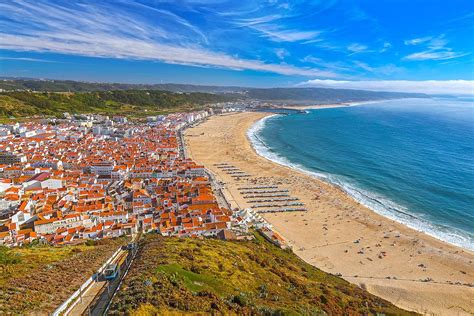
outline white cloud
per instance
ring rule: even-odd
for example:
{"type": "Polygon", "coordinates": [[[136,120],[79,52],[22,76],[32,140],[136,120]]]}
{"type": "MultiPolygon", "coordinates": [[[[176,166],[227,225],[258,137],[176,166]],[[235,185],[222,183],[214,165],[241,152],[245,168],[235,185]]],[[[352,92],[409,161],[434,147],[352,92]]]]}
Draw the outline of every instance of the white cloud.
{"type": "Polygon", "coordinates": [[[322,32],[316,31],[309,31],[287,30],[279,30],[276,28],[265,26],[263,27],[255,27],[255,29],[263,33],[263,35],[274,41],[281,42],[293,42],[307,40],[313,40],[322,32]]]}
{"type": "Polygon", "coordinates": [[[47,36],[41,37],[19,36],[0,34],[0,48],[21,51],[53,52],[58,53],[97,57],[125,58],[162,61],[167,63],[204,66],[212,66],[237,70],[250,70],[265,71],[288,75],[337,77],[336,73],[310,68],[302,68],[284,64],[271,64],[256,60],[239,59],[225,54],[216,53],[196,47],[188,47],[174,46],[128,38],[114,37],[109,35],[105,36],[78,34],[71,36],[64,34],[57,34],[53,37],[47,36]]]}
{"type": "Polygon", "coordinates": [[[380,91],[407,92],[434,94],[469,94],[474,95],[474,80],[449,80],[445,81],[435,80],[417,81],[401,80],[397,80],[351,81],[325,80],[318,79],[301,82],[298,86],[313,87],[352,89],[380,91]]]}
{"type": "Polygon", "coordinates": [[[322,33],[319,31],[307,31],[291,29],[285,29],[278,25],[269,23],[263,24],[256,24],[244,25],[254,30],[259,32],[264,37],[276,42],[287,42],[310,41],[314,41],[322,33]]]}
{"type": "Polygon", "coordinates": [[[291,16],[276,14],[269,15],[251,18],[241,18],[234,23],[240,27],[245,27],[257,31],[264,37],[276,42],[288,42],[311,41],[315,41],[321,33],[321,31],[313,30],[303,30],[285,27],[281,21],[277,22],[277,21],[291,16]]]}
{"type": "Polygon", "coordinates": [[[252,26],[258,24],[266,23],[274,21],[279,19],[283,17],[282,16],[278,14],[272,14],[274,15],[270,15],[262,16],[254,18],[250,18],[240,19],[239,23],[237,23],[241,26],[252,26]]]}
{"type": "Polygon", "coordinates": [[[352,66],[342,62],[330,62],[317,57],[310,55],[308,55],[303,58],[300,61],[304,63],[308,63],[316,65],[319,67],[333,71],[342,72],[349,72],[353,70],[352,66]]]}
{"type": "Polygon", "coordinates": [[[290,9],[290,4],[288,3],[283,3],[279,5],[278,6],[279,9],[283,9],[287,10],[290,9]]]}
{"type": "Polygon", "coordinates": [[[405,45],[416,45],[429,41],[434,37],[431,36],[426,36],[428,37],[416,38],[404,41],[405,45]]]}
{"type": "Polygon", "coordinates": [[[282,60],[289,56],[290,56],[290,55],[289,51],[283,48],[277,48],[276,50],[275,48],[275,53],[280,60],[282,60]]]}
{"type": "Polygon", "coordinates": [[[20,57],[8,57],[0,56],[0,60],[5,60],[22,61],[35,62],[54,63],[60,63],[57,61],[49,60],[36,58],[20,57]]]}
{"type": "MultiPolygon", "coordinates": [[[[181,26],[169,31],[165,26],[157,25],[141,17],[136,19],[131,15],[118,9],[85,4],[72,4],[67,7],[57,5],[53,3],[43,2],[32,4],[20,0],[14,4],[0,4],[3,14],[9,16],[9,27],[4,27],[0,33],[0,49],[20,51],[48,52],[83,56],[162,61],[166,63],[217,67],[238,70],[249,70],[264,71],[288,75],[313,76],[332,78],[339,76],[333,72],[306,67],[301,67],[285,64],[273,64],[258,60],[238,58],[222,52],[216,52],[201,46],[199,40],[195,39],[202,37],[190,36],[183,28],[189,29],[194,34],[200,34],[199,30],[184,19],[178,17],[174,14],[161,14],[160,17],[177,20],[174,26],[181,26]],[[27,26],[22,22],[28,20],[27,26]]],[[[290,39],[307,38],[309,34],[300,33],[280,32],[278,36],[290,39]]]]}
{"type": "Polygon", "coordinates": [[[443,36],[436,38],[433,39],[428,42],[428,48],[432,49],[433,50],[437,50],[444,49],[448,42],[447,40],[443,38],[444,36],[443,34],[443,36]]]}
{"type": "Polygon", "coordinates": [[[354,53],[359,53],[367,50],[368,47],[365,45],[360,44],[356,43],[353,43],[347,47],[348,50],[354,53]]]}
{"type": "Polygon", "coordinates": [[[431,36],[420,38],[416,38],[411,40],[405,41],[405,45],[415,45],[424,44],[421,46],[425,46],[425,50],[418,52],[410,54],[404,57],[403,60],[413,61],[436,60],[446,60],[453,59],[465,56],[471,53],[458,52],[454,52],[452,48],[445,46],[448,44],[448,40],[444,38],[444,34],[437,37],[431,36]]]}
{"type": "Polygon", "coordinates": [[[459,53],[448,50],[439,51],[427,50],[425,51],[419,52],[408,55],[403,58],[405,60],[417,61],[428,60],[447,60],[462,57],[470,54],[468,53],[459,53]]]}
{"type": "Polygon", "coordinates": [[[366,63],[359,61],[354,61],[353,63],[359,68],[371,73],[378,75],[382,74],[383,75],[388,75],[396,73],[401,72],[403,69],[393,64],[388,64],[380,66],[371,66],[366,63]]]}
{"type": "Polygon", "coordinates": [[[381,54],[382,53],[388,50],[392,47],[392,44],[389,42],[385,42],[384,41],[383,46],[380,50],[381,54]]]}
{"type": "Polygon", "coordinates": [[[316,64],[322,63],[324,61],[321,58],[310,55],[308,55],[301,59],[302,62],[306,62],[316,64]]]}

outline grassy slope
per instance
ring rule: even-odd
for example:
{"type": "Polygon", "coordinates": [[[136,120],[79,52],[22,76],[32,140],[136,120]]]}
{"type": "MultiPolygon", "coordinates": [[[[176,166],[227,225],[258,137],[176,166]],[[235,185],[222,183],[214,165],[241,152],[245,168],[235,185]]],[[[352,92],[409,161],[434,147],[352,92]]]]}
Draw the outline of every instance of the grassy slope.
{"type": "Polygon", "coordinates": [[[43,93],[21,92],[8,92],[0,93],[0,116],[6,117],[13,116],[17,117],[37,115],[60,116],[65,112],[74,113],[98,113],[112,115],[117,114],[135,116],[139,117],[142,116],[162,114],[179,111],[188,111],[202,108],[209,103],[225,101],[227,98],[217,95],[204,93],[196,93],[182,94],[163,91],[127,90],[125,91],[118,91],[71,93],[43,93]]]}
{"type": "Polygon", "coordinates": [[[385,301],[339,278],[323,272],[305,263],[291,252],[282,250],[272,245],[259,236],[253,242],[230,242],[208,239],[204,240],[165,238],[155,235],[147,235],[141,245],[139,253],[118,295],[114,298],[110,314],[123,314],[146,315],[166,312],[185,313],[208,312],[247,314],[310,314],[351,315],[383,313],[390,315],[403,315],[408,314],[385,301]]]}
{"type": "Polygon", "coordinates": [[[126,238],[115,239],[104,240],[94,245],[82,245],[58,247],[46,246],[33,246],[9,249],[4,247],[0,247],[0,314],[46,314],[53,311],[99,268],[107,258],[121,246],[127,242],[126,238]]]}
{"type": "Polygon", "coordinates": [[[19,115],[19,113],[23,113],[26,115],[31,115],[35,114],[35,111],[30,106],[19,100],[14,98],[7,95],[0,95],[0,116],[19,115]]]}

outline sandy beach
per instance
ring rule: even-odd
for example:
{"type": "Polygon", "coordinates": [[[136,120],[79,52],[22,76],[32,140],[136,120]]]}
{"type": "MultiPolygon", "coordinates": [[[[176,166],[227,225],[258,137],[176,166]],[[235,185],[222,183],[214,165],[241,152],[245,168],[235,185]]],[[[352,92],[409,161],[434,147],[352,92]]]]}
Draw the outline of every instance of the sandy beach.
{"type": "Polygon", "coordinates": [[[185,135],[188,154],[199,163],[203,164],[225,184],[224,192],[233,207],[245,208],[251,206],[240,193],[238,187],[249,185],[274,185],[288,190],[291,195],[305,204],[308,212],[271,213],[263,215],[287,241],[297,255],[309,263],[327,272],[340,275],[347,280],[364,288],[370,292],[392,302],[399,307],[429,315],[474,315],[474,253],[446,243],[414,230],[377,214],[354,200],[338,188],[298,171],[272,162],[256,154],[247,137],[247,131],[255,122],[269,114],[248,112],[215,116],[197,126],[186,130],[185,135]],[[249,174],[249,178],[233,177],[216,166],[217,163],[228,163],[249,174]]]}

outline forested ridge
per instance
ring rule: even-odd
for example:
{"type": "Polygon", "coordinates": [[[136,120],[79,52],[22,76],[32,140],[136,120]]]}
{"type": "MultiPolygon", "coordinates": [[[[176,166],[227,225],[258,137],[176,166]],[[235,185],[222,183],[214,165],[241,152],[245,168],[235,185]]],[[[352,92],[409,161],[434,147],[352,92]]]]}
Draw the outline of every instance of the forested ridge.
{"type": "Polygon", "coordinates": [[[57,116],[61,115],[65,112],[74,113],[92,113],[115,114],[138,116],[180,111],[199,109],[208,104],[229,100],[229,97],[213,94],[196,92],[190,93],[176,93],[167,91],[153,90],[116,90],[112,91],[82,92],[67,93],[45,92],[15,91],[0,93],[0,116],[13,116],[17,117],[22,116],[44,115],[49,116],[57,116]]]}

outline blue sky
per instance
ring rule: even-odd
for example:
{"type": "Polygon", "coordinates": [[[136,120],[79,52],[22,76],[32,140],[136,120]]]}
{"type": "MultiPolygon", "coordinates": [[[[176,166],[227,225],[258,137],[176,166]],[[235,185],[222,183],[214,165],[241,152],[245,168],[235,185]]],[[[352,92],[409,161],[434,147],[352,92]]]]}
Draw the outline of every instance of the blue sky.
{"type": "Polygon", "coordinates": [[[45,0],[5,0],[0,3],[0,76],[11,76],[117,82],[150,83],[166,82],[204,84],[257,86],[313,86],[359,88],[402,91],[474,93],[474,1],[404,0],[364,1],[245,1],[197,0],[190,1],[114,0],[51,1],[45,0]]]}

